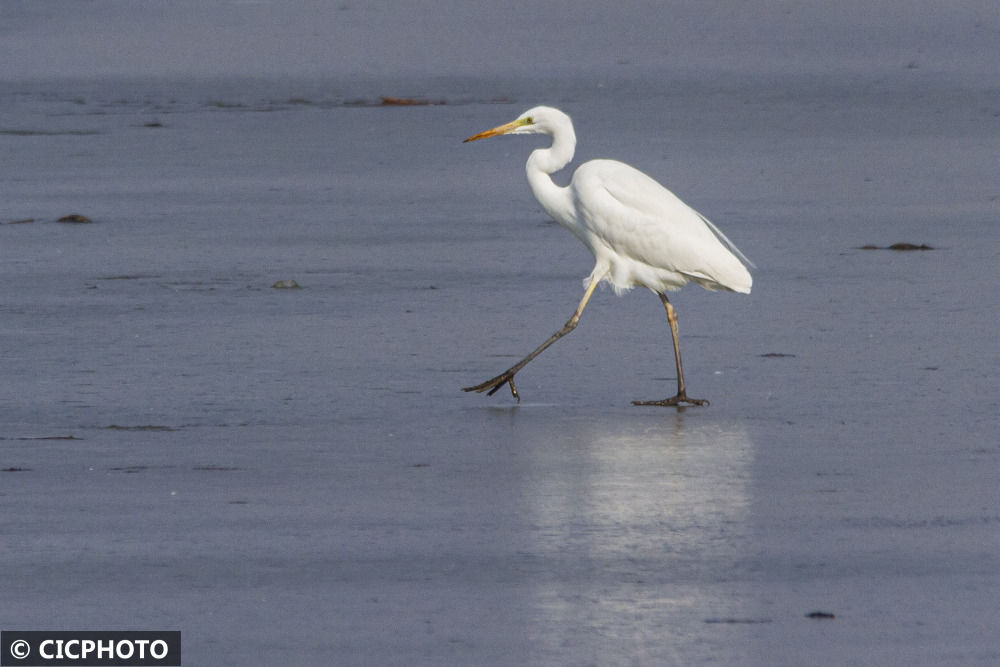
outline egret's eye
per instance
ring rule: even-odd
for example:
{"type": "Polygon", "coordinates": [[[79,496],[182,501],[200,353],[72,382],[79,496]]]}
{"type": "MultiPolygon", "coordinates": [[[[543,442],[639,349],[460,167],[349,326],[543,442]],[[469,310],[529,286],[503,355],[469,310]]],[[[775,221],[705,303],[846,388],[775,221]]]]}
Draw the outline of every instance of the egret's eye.
{"type": "Polygon", "coordinates": [[[534,120],[532,116],[531,118],[530,116],[525,119],[527,124],[534,124],[534,120]]]}

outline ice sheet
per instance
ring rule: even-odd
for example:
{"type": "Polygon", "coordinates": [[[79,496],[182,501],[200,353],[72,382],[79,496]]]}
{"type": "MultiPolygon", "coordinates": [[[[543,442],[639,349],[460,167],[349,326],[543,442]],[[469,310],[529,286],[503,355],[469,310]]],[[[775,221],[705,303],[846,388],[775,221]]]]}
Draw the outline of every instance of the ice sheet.
{"type": "Polygon", "coordinates": [[[498,7],[399,15],[378,4],[248,3],[148,3],[3,4],[4,69],[0,91],[0,281],[0,532],[2,629],[180,629],[186,664],[811,664],[988,665],[1000,661],[995,619],[1000,582],[1000,508],[996,323],[1000,93],[981,46],[999,26],[970,3],[907,13],[897,34],[890,2],[822,11],[783,3],[747,3],[736,13],[677,9],[658,48],[643,4],[627,5],[605,33],[557,3],[530,8],[530,22],[498,16],[498,7]],[[591,258],[584,247],[544,216],[524,181],[523,162],[539,138],[505,138],[463,146],[462,138],[509,120],[536,103],[556,104],[573,116],[580,140],[577,160],[614,156],[646,170],[712,219],[759,267],[750,297],[687,288],[676,296],[689,393],[712,400],[706,409],[639,409],[628,402],[672,394],[673,366],[663,309],[651,294],[598,292],[578,328],[518,375],[523,403],[459,391],[502,370],[561,325],[576,305],[591,258]],[[314,35],[345,35],[341,15],[399,49],[363,71],[351,46],[314,35]],[[698,34],[711,50],[677,65],[673,55],[698,34]],[[164,41],[115,53],[103,30],[135,45],[154,32],[164,41]],[[930,252],[859,250],[902,241],[933,246],[930,252]],[[551,43],[517,58],[498,44],[530,45],[546,34],[551,43]],[[382,94],[445,103],[384,108],[382,94]],[[730,37],[745,50],[739,64],[720,48],[730,37]],[[69,212],[87,215],[90,224],[55,223],[69,212]],[[486,44],[481,59],[463,58],[473,42],[486,44]],[[273,289],[279,280],[295,280],[302,289],[273,289]],[[889,45],[863,38],[891,33],[889,45]]]}

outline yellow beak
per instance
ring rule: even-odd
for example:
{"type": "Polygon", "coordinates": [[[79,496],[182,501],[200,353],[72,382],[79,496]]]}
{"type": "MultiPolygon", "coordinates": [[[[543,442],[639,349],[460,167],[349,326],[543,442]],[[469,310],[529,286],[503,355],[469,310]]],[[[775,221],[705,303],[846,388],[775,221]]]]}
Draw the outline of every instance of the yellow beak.
{"type": "Polygon", "coordinates": [[[506,134],[524,125],[528,124],[528,119],[520,119],[477,134],[466,139],[462,142],[465,143],[500,135],[506,134]]]}

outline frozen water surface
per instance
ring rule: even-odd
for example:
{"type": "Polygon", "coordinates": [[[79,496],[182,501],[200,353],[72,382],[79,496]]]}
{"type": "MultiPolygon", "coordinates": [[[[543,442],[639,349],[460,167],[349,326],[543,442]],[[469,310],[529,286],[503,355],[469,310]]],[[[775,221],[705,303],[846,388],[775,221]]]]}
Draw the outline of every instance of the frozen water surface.
{"type": "Polygon", "coordinates": [[[486,30],[493,8],[420,15],[427,56],[401,36],[414,24],[378,4],[319,9],[313,3],[204,3],[195,28],[183,29],[192,3],[93,3],[5,4],[0,39],[8,55],[0,87],[0,351],[0,568],[3,629],[180,629],[186,664],[509,664],[988,665],[1000,662],[996,623],[1000,578],[1000,364],[996,336],[1000,186],[1000,87],[994,73],[997,20],[967,3],[895,16],[889,2],[821,12],[771,2],[734,13],[680,11],[659,51],[643,5],[628,5],[586,49],[588,26],[558,21],[558,2],[541,8],[505,42],[486,30]],[[524,181],[523,160],[542,139],[508,138],[462,146],[462,138],[504,122],[538,102],[561,106],[576,121],[580,159],[615,156],[646,170],[711,218],[759,265],[750,297],[687,288],[676,296],[689,391],[713,404],[685,410],[630,407],[630,400],[667,397],[674,382],[668,330],[659,303],[651,294],[598,292],[578,329],[519,374],[522,403],[459,391],[501,371],[561,325],[578,301],[592,259],[582,245],[544,216],[524,181]],[[275,45],[315,24],[351,37],[338,70],[336,40],[304,39],[291,53],[275,45]],[[100,49],[102,31],[121,36],[122,48],[161,35],[128,59],[100,49]],[[377,35],[400,49],[379,51],[362,75],[356,51],[377,35]],[[382,94],[446,103],[406,107],[379,107],[382,94]],[[923,253],[859,250],[897,242],[933,245],[923,253]],[[546,34],[568,51],[561,66],[535,39],[546,34]],[[709,49],[686,60],[678,56],[698,34],[709,49]],[[200,60],[176,44],[187,36],[206,50],[200,60]],[[507,53],[505,43],[523,46],[536,67],[507,53]],[[54,222],[70,212],[87,215],[89,225],[54,222]],[[270,35],[252,52],[237,37],[270,35]],[[458,39],[450,69],[442,39],[458,39]],[[273,289],[280,280],[295,280],[302,289],[273,289]],[[719,49],[730,38],[743,59],[719,49]],[[198,42],[214,25],[219,43],[198,42]],[[786,22],[768,42],[770,21],[786,22]]]}

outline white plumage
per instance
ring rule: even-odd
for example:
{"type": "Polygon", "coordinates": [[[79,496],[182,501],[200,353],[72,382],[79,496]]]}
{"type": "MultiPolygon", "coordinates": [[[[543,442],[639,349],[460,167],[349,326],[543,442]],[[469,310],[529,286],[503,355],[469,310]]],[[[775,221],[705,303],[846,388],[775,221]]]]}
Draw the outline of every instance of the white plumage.
{"type": "Polygon", "coordinates": [[[514,396],[520,400],[512,377],[542,351],[575,327],[597,284],[606,280],[618,293],[636,286],[645,286],[658,294],[667,310],[674,346],[678,378],[678,394],[662,401],[634,402],[645,405],[704,404],[708,401],[687,398],[683,379],[675,311],[665,294],[693,281],[708,289],[750,293],[753,280],[744,263],[753,265],[713,224],[649,176],[622,162],[604,159],[589,161],[578,167],[569,186],[558,186],[549,176],[572,161],[576,140],[570,117],[557,109],[541,106],[529,110],[511,122],[468,138],[466,142],[504,134],[548,134],[554,138],[551,146],[534,150],[526,163],[526,174],[534,194],[549,215],[576,235],[592,252],[596,260],[594,269],[585,281],[586,291],[576,311],[562,329],[508,371],[468,390],[493,393],[508,383],[514,396]]]}
{"type": "Polygon", "coordinates": [[[744,265],[726,246],[735,247],[702,216],[653,179],[628,165],[614,160],[594,160],[581,165],[574,174],[570,188],[578,212],[571,220],[563,221],[590,248],[598,262],[607,272],[606,278],[618,291],[641,285],[657,292],[676,290],[693,280],[709,290],[724,289],[744,293],[750,293],[752,277],[744,265]]]}

